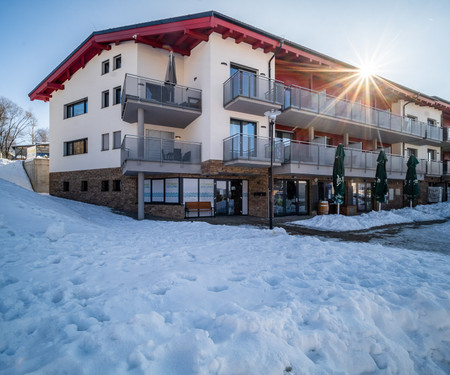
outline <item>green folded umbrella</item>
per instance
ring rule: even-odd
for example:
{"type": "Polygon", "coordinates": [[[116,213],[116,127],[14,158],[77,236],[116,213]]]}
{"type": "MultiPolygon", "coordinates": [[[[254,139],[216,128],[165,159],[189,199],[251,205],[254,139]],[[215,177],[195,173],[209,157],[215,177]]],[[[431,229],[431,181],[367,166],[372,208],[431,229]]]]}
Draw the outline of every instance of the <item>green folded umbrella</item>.
{"type": "Polygon", "coordinates": [[[373,195],[378,203],[384,203],[386,200],[386,195],[388,192],[387,174],[386,170],[386,166],[387,158],[384,150],[381,150],[379,155],[377,159],[377,166],[375,178],[373,195]]]}
{"type": "Polygon", "coordinates": [[[345,191],[345,168],[344,164],[345,154],[344,149],[342,144],[339,144],[336,150],[334,163],[333,170],[333,177],[334,199],[334,203],[338,205],[338,215],[339,213],[339,205],[344,203],[345,191]]]}
{"type": "Polygon", "coordinates": [[[419,188],[417,177],[416,167],[419,162],[415,156],[411,154],[408,160],[407,165],[407,171],[404,186],[404,193],[410,201],[412,206],[412,201],[417,197],[418,197],[420,193],[419,188]]]}

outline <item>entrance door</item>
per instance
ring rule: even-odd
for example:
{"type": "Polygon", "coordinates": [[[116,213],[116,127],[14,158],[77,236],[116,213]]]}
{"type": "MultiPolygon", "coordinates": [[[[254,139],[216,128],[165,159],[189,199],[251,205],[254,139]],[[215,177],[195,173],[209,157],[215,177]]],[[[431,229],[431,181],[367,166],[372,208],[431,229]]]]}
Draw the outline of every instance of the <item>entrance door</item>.
{"type": "Polygon", "coordinates": [[[243,215],[243,185],[241,180],[216,180],[215,197],[215,203],[216,215],[243,215]]]}
{"type": "Polygon", "coordinates": [[[353,197],[353,205],[357,206],[357,211],[366,212],[372,210],[372,202],[371,187],[371,183],[360,182],[358,183],[352,183],[353,197]]]}

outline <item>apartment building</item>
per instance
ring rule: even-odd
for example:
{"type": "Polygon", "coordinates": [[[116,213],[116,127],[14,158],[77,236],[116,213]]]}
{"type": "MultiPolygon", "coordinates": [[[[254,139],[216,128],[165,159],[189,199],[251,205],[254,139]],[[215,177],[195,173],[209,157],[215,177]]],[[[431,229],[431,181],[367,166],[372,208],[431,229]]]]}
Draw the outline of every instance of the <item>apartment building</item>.
{"type": "Polygon", "coordinates": [[[418,173],[422,194],[418,202],[427,203],[428,186],[448,186],[446,160],[450,160],[450,140],[443,127],[450,127],[450,103],[437,97],[431,97],[378,77],[361,77],[354,67],[216,12],[213,11],[95,32],[82,43],[29,94],[31,99],[48,101],[50,105],[50,194],[138,213],[140,219],[146,214],[175,218],[197,216],[198,212],[185,210],[186,202],[209,202],[214,215],[249,215],[267,217],[269,210],[268,172],[272,155],[275,215],[316,214],[319,201],[333,198],[331,179],[335,148],[341,142],[346,148],[346,189],[345,206],[361,212],[372,209],[371,185],[374,178],[379,148],[384,148],[388,153],[389,200],[386,207],[403,207],[403,188],[407,158],[412,152],[419,158],[418,173]],[[267,111],[281,111],[275,120],[274,143],[271,147],[267,111]]]}

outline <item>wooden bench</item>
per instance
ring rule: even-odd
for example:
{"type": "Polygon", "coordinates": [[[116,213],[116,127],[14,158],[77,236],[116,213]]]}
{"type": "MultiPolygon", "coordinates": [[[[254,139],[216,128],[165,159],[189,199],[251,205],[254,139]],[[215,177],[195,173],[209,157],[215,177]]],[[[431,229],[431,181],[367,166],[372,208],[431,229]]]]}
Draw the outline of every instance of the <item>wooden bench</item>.
{"type": "Polygon", "coordinates": [[[188,216],[191,211],[197,211],[199,218],[200,216],[200,212],[209,212],[211,216],[214,216],[213,207],[211,206],[211,202],[207,201],[203,201],[205,202],[185,202],[185,217],[190,217],[188,216]]]}

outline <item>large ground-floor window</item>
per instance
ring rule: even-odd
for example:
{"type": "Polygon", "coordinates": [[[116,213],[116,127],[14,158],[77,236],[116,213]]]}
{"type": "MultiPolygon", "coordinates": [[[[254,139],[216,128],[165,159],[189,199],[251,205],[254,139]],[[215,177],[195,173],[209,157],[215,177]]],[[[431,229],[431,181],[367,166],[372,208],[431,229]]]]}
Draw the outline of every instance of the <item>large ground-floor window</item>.
{"type": "Polygon", "coordinates": [[[372,210],[372,188],[371,183],[367,182],[352,182],[352,205],[357,206],[357,211],[363,212],[372,210]]]}
{"type": "Polygon", "coordinates": [[[274,216],[297,215],[304,215],[308,214],[308,185],[307,181],[287,180],[274,180],[274,216]]]}

